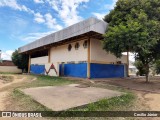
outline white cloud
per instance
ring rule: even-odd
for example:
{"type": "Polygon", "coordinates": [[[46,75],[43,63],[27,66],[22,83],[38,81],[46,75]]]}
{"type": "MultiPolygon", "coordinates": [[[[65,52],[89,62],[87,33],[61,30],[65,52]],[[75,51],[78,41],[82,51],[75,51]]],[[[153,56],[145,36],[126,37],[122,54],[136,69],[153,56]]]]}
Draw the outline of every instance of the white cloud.
{"type": "Polygon", "coordinates": [[[35,3],[44,3],[44,1],[42,0],[34,0],[35,3]]]}
{"type": "Polygon", "coordinates": [[[30,33],[25,36],[21,36],[21,38],[20,39],[26,42],[32,42],[45,36],[55,32],[56,31],[48,31],[50,32],[46,32],[34,33],[30,33]]]}
{"type": "Polygon", "coordinates": [[[96,18],[97,16],[97,18],[102,20],[106,14],[107,13],[92,13],[96,18]]]}
{"type": "Polygon", "coordinates": [[[119,0],[112,0],[112,4],[107,4],[106,3],[105,8],[109,10],[114,9],[115,6],[117,1],[119,0]]]}
{"type": "Polygon", "coordinates": [[[44,17],[39,13],[35,13],[34,16],[35,16],[34,20],[38,23],[44,23],[45,21],[44,17]]]}
{"type": "Polygon", "coordinates": [[[0,7],[9,7],[16,10],[28,12],[32,13],[33,11],[28,8],[24,5],[19,5],[16,0],[0,0],[0,7]]]}
{"type": "Polygon", "coordinates": [[[44,14],[46,15],[44,16],[46,21],[45,25],[46,24],[48,28],[51,28],[57,31],[57,30],[61,30],[63,27],[61,25],[57,24],[57,22],[55,18],[54,19],[50,13],[46,13],[48,14],[44,14]]]}
{"type": "Polygon", "coordinates": [[[80,21],[83,19],[82,17],[78,15],[78,13],[77,8],[83,3],[89,2],[89,0],[58,0],[60,1],[56,0],[58,1],[54,0],[46,0],[52,7],[55,11],[57,11],[59,16],[61,19],[65,24],[67,26],[71,25],[80,21]]]}
{"type": "MultiPolygon", "coordinates": [[[[63,27],[58,24],[57,23],[55,17],[54,19],[50,13],[48,13],[45,15],[44,16],[38,12],[36,13],[32,10],[29,8],[28,8],[24,5],[19,5],[16,0],[0,0],[0,7],[9,7],[16,10],[23,11],[30,13],[34,15],[34,21],[40,24],[43,23],[46,25],[48,26],[46,27],[56,30],[58,30],[63,29],[61,28],[63,27]]],[[[42,0],[34,0],[34,2],[39,3],[45,2],[42,0]]]]}
{"type": "Polygon", "coordinates": [[[11,60],[12,53],[15,51],[11,50],[8,50],[6,51],[2,51],[1,56],[2,59],[5,60],[11,60]]]}

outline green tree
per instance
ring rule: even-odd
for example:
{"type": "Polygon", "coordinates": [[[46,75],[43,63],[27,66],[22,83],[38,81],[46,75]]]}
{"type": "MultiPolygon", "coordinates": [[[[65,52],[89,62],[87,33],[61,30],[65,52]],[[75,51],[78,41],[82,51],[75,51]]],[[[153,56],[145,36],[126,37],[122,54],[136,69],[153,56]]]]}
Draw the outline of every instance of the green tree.
{"type": "Polygon", "coordinates": [[[160,60],[157,60],[153,65],[153,72],[156,74],[160,74],[160,60]]]}
{"type": "Polygon", "coordinates": [[[136,74],[141,76],[145,75],[146,71],[145,73],[145,69],[142,62],[138,60],[137,59],[134,63],[134,65],[138,70],[136,74]]]}
{"type": "Polygon", "coordinates": [[[28,55],[24,54],[19,54],[18,50],[15,50],[15,52],[13,52],[12,56],[12,60],[15,65],[16,65],[20,70],[21,68],[23,73],[25,69],[27,72],[28,66],[28,57],[29,59],[28,55]]]}
{"type": "Polygon", "coordinates": [[[135,58],[140,61],[141,61],[145,69],[146,81],[147,83],[149,80],[149,73],[150,63],[152,63],[158,59],[159,59],[160,55],[160,4],[160,0],[118,0],[114,9],[109,14],[105,16],[104,20],[109,23],[109,25],[105,35],[104,36],[103,48],[108,52],[109,51],[115,55],[117,57],[121,57],[123,52],[132,52],[136,53],[135,58]]]}

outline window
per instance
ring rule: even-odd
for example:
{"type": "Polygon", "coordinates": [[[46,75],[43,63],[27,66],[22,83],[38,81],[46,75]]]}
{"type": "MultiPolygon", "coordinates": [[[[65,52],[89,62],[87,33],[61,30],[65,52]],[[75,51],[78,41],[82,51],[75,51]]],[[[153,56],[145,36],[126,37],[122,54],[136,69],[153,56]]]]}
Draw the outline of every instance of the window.
{"type": "Polygon", "coordinates": [[[84,41],[83,46],[85,48],[87,48],[87,41],[84,41]]]}
{"type": "Polygon", "coordinates": [[[77,51],[80,46],[78,42],[75,44],[75,48],[77,51]]]}
{"type": "Polygon", "coordinates": [[[68,46],[68,51],[71,51],[72,47],[72,45],[70,43],[68,46]]]}

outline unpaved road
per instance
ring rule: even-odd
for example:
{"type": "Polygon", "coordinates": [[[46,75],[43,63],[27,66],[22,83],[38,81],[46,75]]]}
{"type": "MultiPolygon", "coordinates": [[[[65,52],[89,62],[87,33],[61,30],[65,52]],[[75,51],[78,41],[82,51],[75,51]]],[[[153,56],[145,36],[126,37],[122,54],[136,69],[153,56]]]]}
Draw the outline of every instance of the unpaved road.
{"type": "Polygon", "coordinates": [[[0,111],[6,110],[5,109],[6,104],[8,104],[7,98],[8,96],[15,87],[18,87],[16,86],[20,84],[19,83],[25,82],[24,81],[26,77],[24,77],[16,78],[18,77],[14,75],[10,75],[8,76],[13,76],[14,77],[12,82],[4,84],[1,83],[0,86],[0,111]]]}

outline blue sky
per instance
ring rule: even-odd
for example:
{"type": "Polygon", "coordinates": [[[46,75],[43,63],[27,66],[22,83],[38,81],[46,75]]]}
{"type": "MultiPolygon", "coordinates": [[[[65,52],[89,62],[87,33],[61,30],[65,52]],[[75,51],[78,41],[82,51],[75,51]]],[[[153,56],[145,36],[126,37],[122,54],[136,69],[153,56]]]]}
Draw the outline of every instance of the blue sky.
{"type": "Polygon", "coordinates": [[[2,50],[2,58],[5,59],[10,59],[10,57],[13,51],[21,46],[22,46],[37,39],[56,31],[60,30],[66,27],[90,17],[96,17],[100,19],[102,19],[104,15],[108,14],[111,9],[113,9],[114,6],[117,0],[0,0],[0,50],[2,50]]]}

